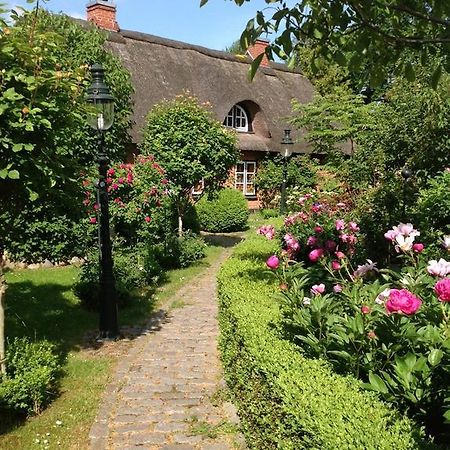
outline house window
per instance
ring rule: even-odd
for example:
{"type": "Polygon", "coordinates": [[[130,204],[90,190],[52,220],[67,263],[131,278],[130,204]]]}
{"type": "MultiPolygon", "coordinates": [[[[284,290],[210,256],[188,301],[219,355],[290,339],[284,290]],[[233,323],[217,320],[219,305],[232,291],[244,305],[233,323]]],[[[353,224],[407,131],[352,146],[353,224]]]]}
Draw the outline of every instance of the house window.
{"type": "Polygon", "coordinates": [[[227,127],[236,129],[237,131],[244,132],[249,132],[249,123],[247,114],[243,107],[239,105],[234,105],[227,115],[224,121],[224,125],[227,127]]]}
{"type": "Polygon", "coordinates": [[[193,187],[192,191],[192,195],[197,196],[202,194],[204,189],[204,180],[203,178],[193,187]]]}
{"type": "Polygon", "coordinates": [[[240,162],[236,165],[235,178],[235,188],[241,191],[246,196],[255,196],[256,194],[255,183],[254,185],[256,170],[256,162],[252,161],[253,162],[248,161],[244,162],[240,162]]]}

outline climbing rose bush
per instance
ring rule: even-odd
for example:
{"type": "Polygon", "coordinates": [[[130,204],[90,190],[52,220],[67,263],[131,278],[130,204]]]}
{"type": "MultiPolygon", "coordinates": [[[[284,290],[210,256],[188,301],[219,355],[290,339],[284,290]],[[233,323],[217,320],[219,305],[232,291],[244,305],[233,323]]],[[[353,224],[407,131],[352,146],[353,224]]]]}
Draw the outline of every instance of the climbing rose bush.
{"type": "Polygon", "coordinates": [[[279,299],[284,330],[287,338],[291,339],[306,356],[327,359],[339,373],[351,373],[361,380],[365,388],[375,391],[385,400],[392,403],[422,424],[430,435],[443,439],[449,427],[444,420],[450,420],[450,264],[445,259],[426,261],[422,253],[424,246],[418,241],[421,232],[409,223],[401,223],[386,232],[385,236],[403,264],[395,269],[381,269],[370,259],[356,267],[352,258],[359,228],[357,224],[324,212],[325,206],[307,202],[309,198],[301,200],[308,208],[286,218],[285,223],[286,229],[276,233],[281,242],[279,253],[273,256],[279,258],[277,266],[272,268],[272,273],[278,277],[280,285],[279,299]],[[355,236],[349,240],[341,235],[355,236]],[[309,251],[301,253],[302,248],[309,251]]]}
{"type": "MultiPolygon", "coordinates": [[[[133,164],[129,163],[122,163],[114,164],[107,172],[107,182],[109,198],[110,222],[115,235],[124,240],[125,245],[131,245],[140,240],[148,241],[157,234],[163,215],[160,210],[167,196],[167,186],[168,182],[165,176],[165,172],[152,156],[138,156],[133,164]]],[[[93,177],[86,177],[83,182],[85,193],[84,204],[89,223],[93,225],[98,224],[99,205],[97,201],[97,179],[93,177]]]]}

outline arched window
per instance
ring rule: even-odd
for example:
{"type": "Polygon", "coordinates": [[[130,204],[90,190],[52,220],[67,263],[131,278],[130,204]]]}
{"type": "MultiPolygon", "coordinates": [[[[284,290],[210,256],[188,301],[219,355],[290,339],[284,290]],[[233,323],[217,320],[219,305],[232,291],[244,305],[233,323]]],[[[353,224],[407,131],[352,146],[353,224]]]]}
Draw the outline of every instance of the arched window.
{"type": "Polygon", "coordinates": [[[249,132],[249,123],[248,116],[246,112],[242,106],[235,104],[225,118],[224,123],[225,127],[233,128],[241,132],[249,132]]]}

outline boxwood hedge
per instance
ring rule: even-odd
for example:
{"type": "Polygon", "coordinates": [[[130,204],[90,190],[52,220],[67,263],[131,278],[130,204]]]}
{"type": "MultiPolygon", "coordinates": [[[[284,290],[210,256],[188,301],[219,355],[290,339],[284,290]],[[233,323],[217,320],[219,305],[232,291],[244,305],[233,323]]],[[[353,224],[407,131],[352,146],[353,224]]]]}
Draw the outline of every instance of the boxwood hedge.
{"type": "Polygon", "coordinates": [[[432,448],[422,440],[422,431],[411,421],[377,399],[374,393],[362,390],[356,379],[337,375],[324,361],[307,359],[289,342],[281,338],[278,332],[279,310],[273,295],[276,285],[265,272],[264,260],[271,250],[272,243],[255,236],[237,246],[231,259],[224,264],[219,275],[220,320],[221,330],[220,347],[227,382],[232,390],[249,446],[254,449],[280,449],[284,450],[317,449],[323,450],[350,449],[384,449],[389,450],[432,448]]]}

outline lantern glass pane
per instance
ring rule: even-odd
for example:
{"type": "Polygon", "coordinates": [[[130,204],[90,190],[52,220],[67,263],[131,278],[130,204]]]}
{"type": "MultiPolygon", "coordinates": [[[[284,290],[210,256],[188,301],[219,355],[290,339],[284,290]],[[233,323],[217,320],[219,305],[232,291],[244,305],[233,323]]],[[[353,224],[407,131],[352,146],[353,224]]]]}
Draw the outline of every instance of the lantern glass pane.
{"type": "Polygon", "coordinates": [[[95,130],[100,131],[104,131],[108,130],[112,126],[114,118],[114,103],[110,101],[98,101],[98,99],[95,103],[91,103],[92,107],[88,115],[88,122],[91,127],[95,130]]]}

